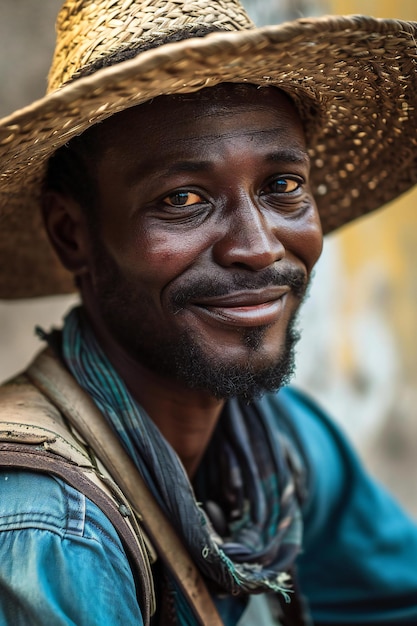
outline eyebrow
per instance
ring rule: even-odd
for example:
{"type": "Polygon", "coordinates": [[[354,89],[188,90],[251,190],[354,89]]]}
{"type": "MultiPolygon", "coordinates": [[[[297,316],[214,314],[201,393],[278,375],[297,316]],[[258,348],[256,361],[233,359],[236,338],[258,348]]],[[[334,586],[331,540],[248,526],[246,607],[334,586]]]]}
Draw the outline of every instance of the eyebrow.
{"type": "Polygon", "coordinates": [[[158,178],[183,173],[192,173],[204,171],[208,171],[212,165],[209,161],[199,160],[200,161],[190,160],[177,161],[165,168],[158,167],[158,162],[156,161],[147,161],[145,165],[141,164],[138,168],[137,166],[126,172],[126,181],[129,186],[135,186],[138,182],[139,178],[141,180],[148,178],[158,178]]]}
{"type": "Polygon", "coordinates": [[[286,149],[282,150],[276,151],[267,155],[267,161],[285,163],[292,163],[309,164],[310,158],[308,152],[300,149],[286,149]]]}

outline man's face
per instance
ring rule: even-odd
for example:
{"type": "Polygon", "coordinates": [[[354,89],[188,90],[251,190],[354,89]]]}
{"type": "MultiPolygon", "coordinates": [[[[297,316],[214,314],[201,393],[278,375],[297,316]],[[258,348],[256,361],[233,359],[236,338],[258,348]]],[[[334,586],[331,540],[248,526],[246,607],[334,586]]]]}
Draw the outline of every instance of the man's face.
{"type": "Polygon", "coordinates": [[[250,89],[241,94],[231,90],[226,98],[200,98],[191,95],[180,99],[160,98],[150,105],[134,108],[112,118],[100,127],[100,143],[104,148],[95,167],[99,198],[98,227],[90,229],[93,253],[90,263],[92,298],[105,325],[119,345],[144,366],[185,386],[205,389],[217,397],[248,396],[279,386],[290,367],[293,338],[292,322],[304,294],[311,270],[321,251],[322,239],[317,211],[309,188],[309,164],[301,123],[289,100],[276,89],[250,89]]]}

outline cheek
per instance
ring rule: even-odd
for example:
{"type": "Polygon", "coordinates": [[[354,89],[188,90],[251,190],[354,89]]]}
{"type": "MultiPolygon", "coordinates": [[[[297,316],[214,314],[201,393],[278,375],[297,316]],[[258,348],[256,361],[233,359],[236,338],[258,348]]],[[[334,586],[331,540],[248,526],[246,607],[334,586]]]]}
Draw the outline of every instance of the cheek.
{"type": "Polygon", "coordinates": [[[306,268],[308,273],[310,273],[321,254],[323,245],[323,238],[320,220],[315,210],[308,219],[304,219],[302,222],[298,223],[296,228],[287,228],[285,234],[285,240],[283,235],[282,239],[286,249],[303,262],[306,268]]]}
{"type": "Polygon", "coordinates": [[[306,232],[304,236],[305,261],[309,274],[320,257],[323,247],[323,238],[321,226],[319,222],[315,225],[310,227],[306,232]]]}
{"type": "Polygon", "coordinates": [[[158,232],[153,230],[151,235],[147,232],[132,234],[123,246],[119,248],[118,261],[125,271],[139,275],[143,281],[153,286],[157,285],[162,288],[180,276],[190,267],[197,263],[206,247],[202,243],[201,238],[197,237],[196,233],[158,232]]]}

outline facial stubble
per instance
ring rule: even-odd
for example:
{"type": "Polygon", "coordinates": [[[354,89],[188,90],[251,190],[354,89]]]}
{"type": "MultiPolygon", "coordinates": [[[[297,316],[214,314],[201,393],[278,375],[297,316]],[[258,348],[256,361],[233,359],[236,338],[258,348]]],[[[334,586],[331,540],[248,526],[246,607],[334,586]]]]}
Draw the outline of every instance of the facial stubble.
{"type": "MultiPolygon", "coordinates": [[[[294,371],[295,346],[300,336],[296,328],[297,310],[293,314],[287,325],[284,340],[277,358],[272,362],[265,357],[262,365],[262,355],[264,340],[268,327],[264,326],[238,330],[242,344],[246,348],[247,356],[245,362],[237,364],[222,361],[208,355],[196,337],[186,328],[179,333],[163,334],[156,324],[152,309],[152,299],[144,289],[138,290],[135,279],[124,275],[111,255],[105,248],[96,233],[91,233],[94,252],[93,284],[98,308],[104,323],[113,338],[133,359],[161,376],[176,379],[190,389],[201,389],[220,399],[235,397],[248,401],[269,391],[274,391],[288,383],[294,371]]],[[[203,282],[199,279],[198,283],[190,284],[172,294],[170,304],[172,313],[178,315],[188,301],[201,295],[223,295],[232,286],[223,284],[219,285],[213,280],[203,282]]],[[[271,284],[273,271],[267,271],[255,281],[238,275],[231,276],[234,288],[257,288],[271,284]]],[[[301,302],[306,290],[306,277],[300,272],[293,272],[293,275],[282,276],[280,280],[292,283],[292,288],[301,302]]]]}

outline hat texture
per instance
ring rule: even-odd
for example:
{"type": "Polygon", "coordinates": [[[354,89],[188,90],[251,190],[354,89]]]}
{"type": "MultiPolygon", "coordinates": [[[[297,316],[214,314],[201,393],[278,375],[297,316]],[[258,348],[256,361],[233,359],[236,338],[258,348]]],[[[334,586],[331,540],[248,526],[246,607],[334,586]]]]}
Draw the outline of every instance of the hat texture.
{"type": "Polygon", "coordinates": [[[163,94],[187,93],[224,82],[250,83],[275,86],[287,92],[297,107],[304,124],[312,165],[311,181],[325,234],[389,202],[417,182],[417,23],[358,16],[303,19],[256,29],[237,0],[67,0],[57,20],[57,43],[46,96],[0,121],[0,298],[22,298],[75,291],[72,278],[60,265],[44,233],[40,209],[41,188],[48,160],[55,150],[92,125],[114,114],[163,94]],[[117,62],[117,55],[124,50],[133,51],[133,59],[117,62]],[[181,40],[165,43],[166,39],[175,39],[176,32],[181,40]]]}

